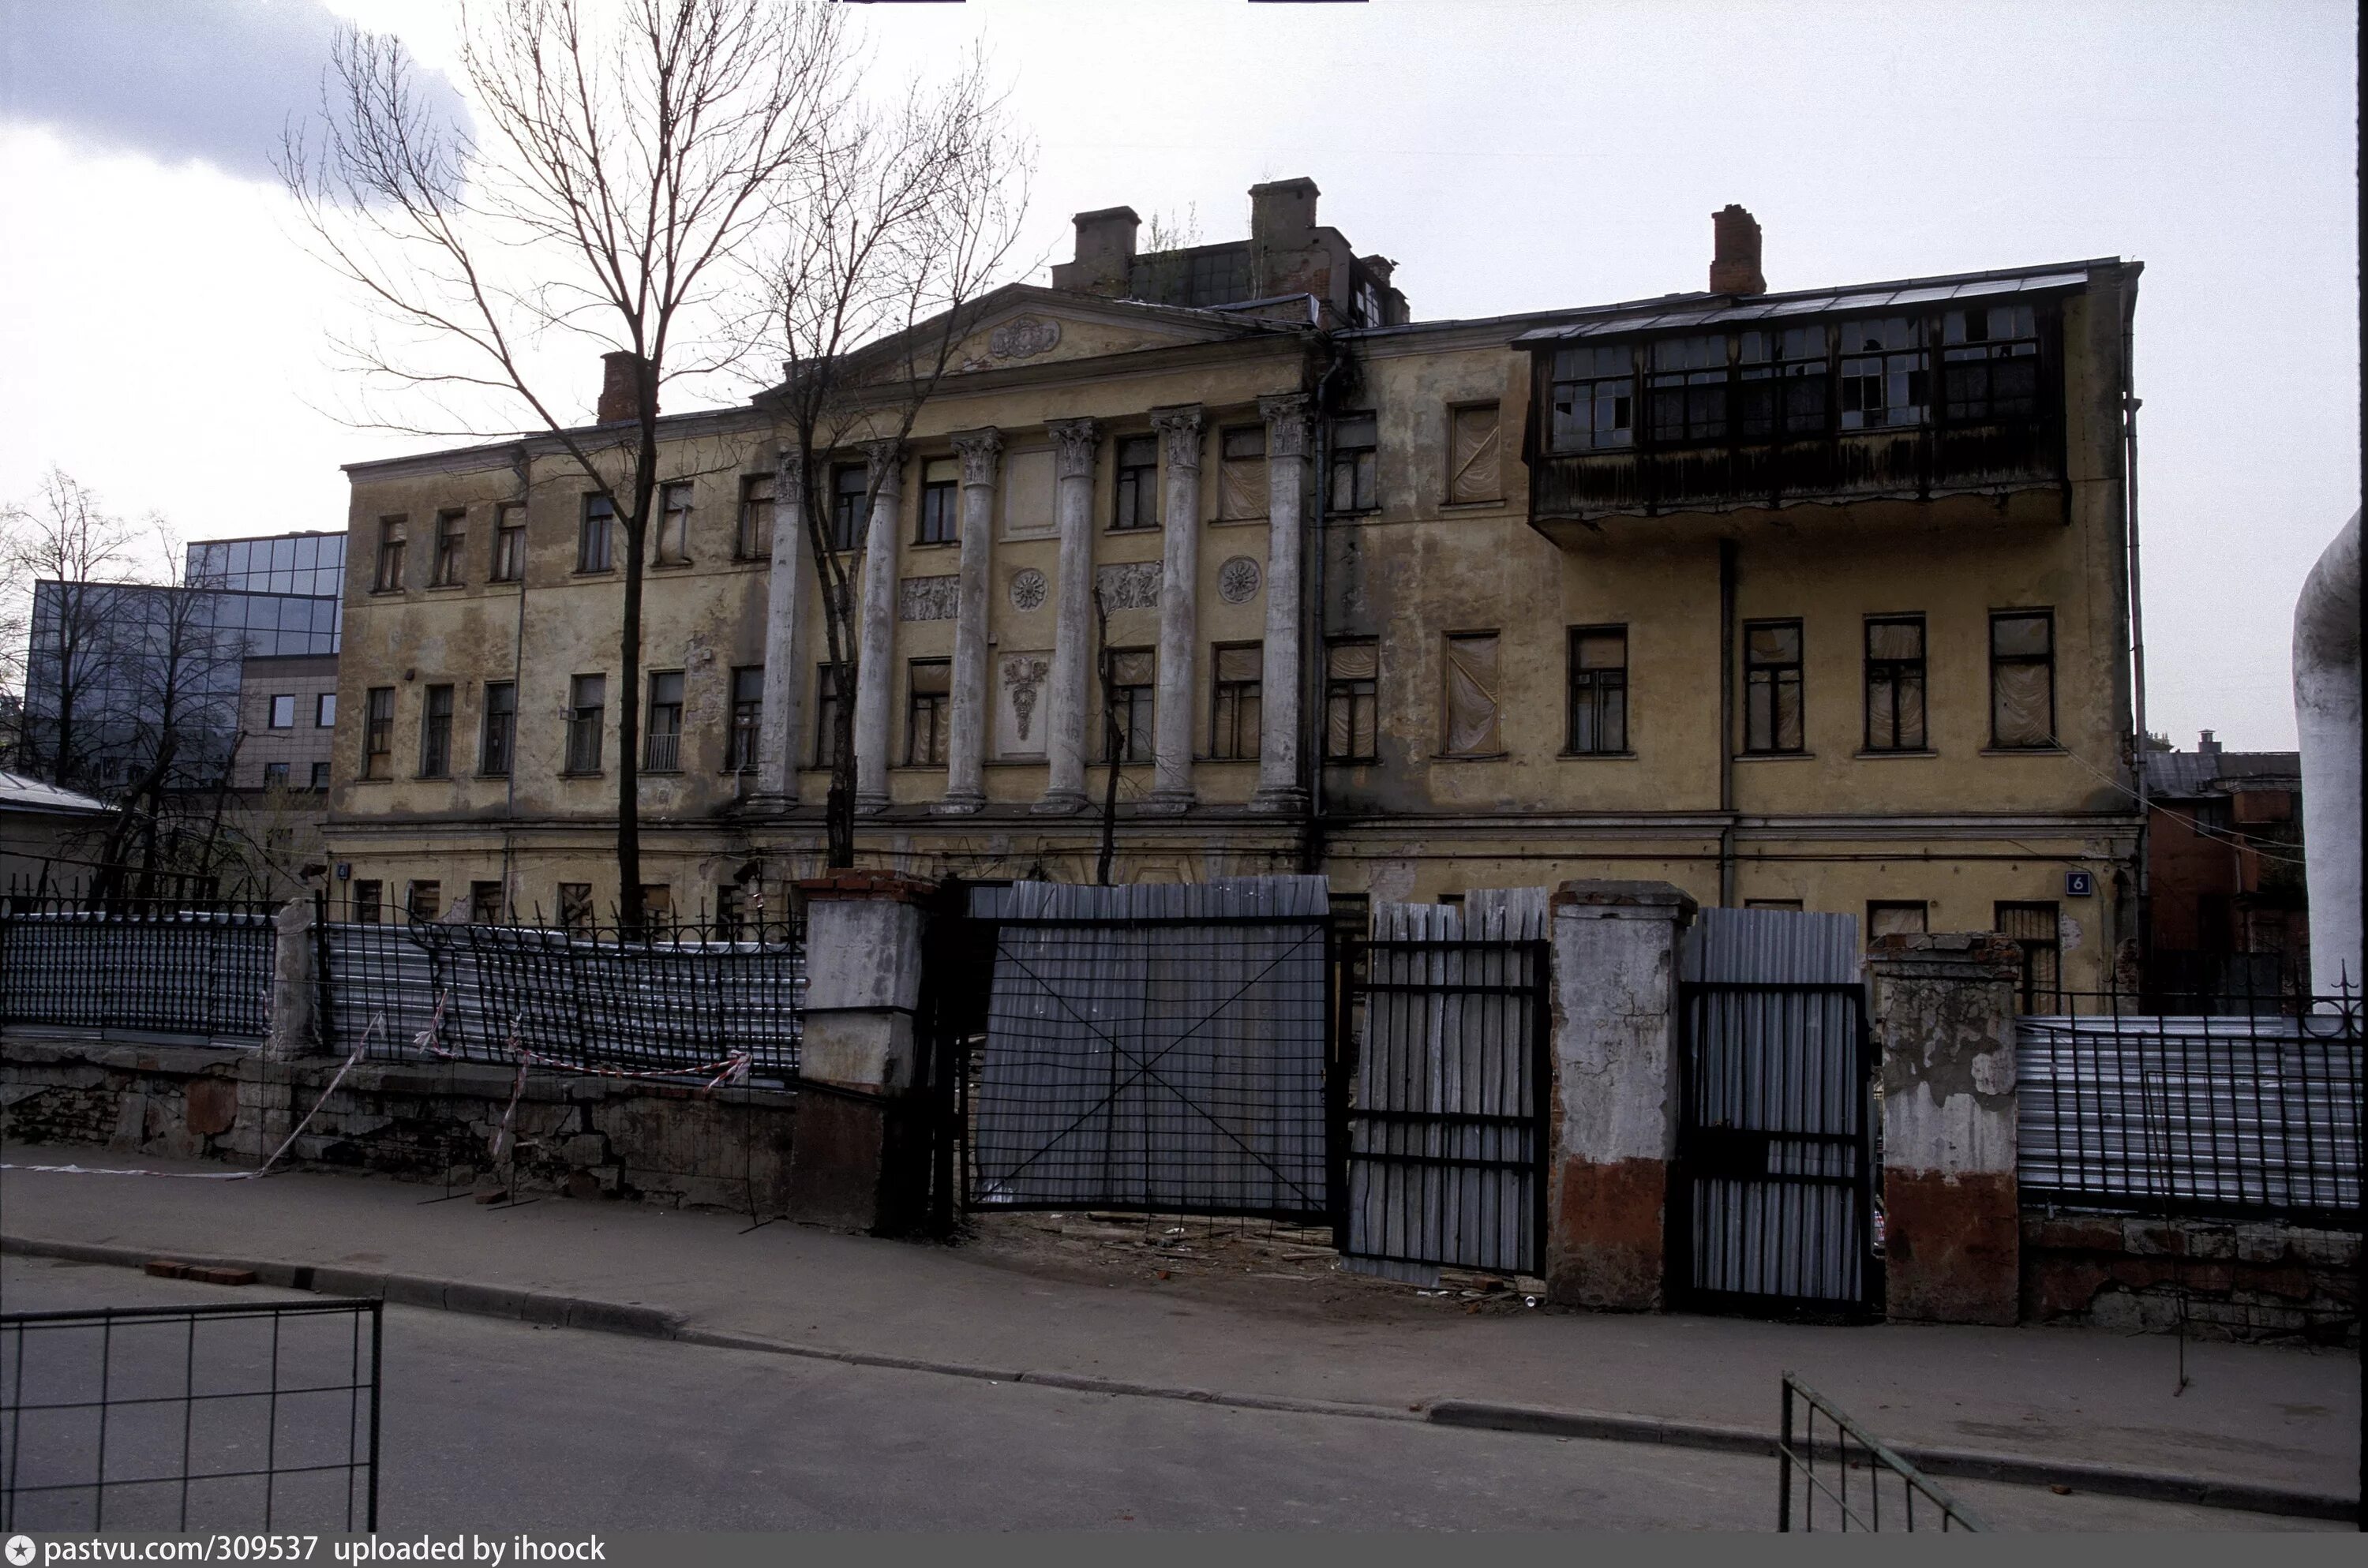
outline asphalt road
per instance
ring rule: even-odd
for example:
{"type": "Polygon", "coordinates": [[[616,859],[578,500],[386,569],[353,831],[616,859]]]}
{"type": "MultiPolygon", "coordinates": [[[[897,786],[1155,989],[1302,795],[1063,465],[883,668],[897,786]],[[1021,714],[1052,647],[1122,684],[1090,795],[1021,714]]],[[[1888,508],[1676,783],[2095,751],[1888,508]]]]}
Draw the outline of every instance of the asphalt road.
{"type": "MultiPolygon", "coordinates": [[[[988,1381],[529,1325],[450,1312],[389,1307],[385,1312],[381,1531],[578,1532],[588,1529],[1749,1529],[1773,1527],[1776,1481],[1772,1460],[1677,1449],[1464,1430],[1415,1422],[1263,1411],[988,1381]]],[[[317,1298],[153,1279],[123,1269],[11,1257],[0,1262],[0,1304],[6,1312],[317,1298]]],[[[1991,1485],[1953,1486],[1998,1528],[2211,1529],[2317,1527],[2236,1513],[1991,1485]]],[[[347,1394],[280,1402],[280,1461],[343,1458],[347,1394]]],[[[324,1324],[282,1330],[283,1382],[339,1383],[351,1335],[324,1324]]],[[[175,1459],[176,1405],[115,1415],[110,1471],[175,1459]]],[[[209,1404],[197,1439],[219,1468],[239,1468],[261,1449],[255,1402],[209,1404]]],[[[20,1476],[82,1461],[94,1433],[57,1416],[21,1430],[20,1476]]],[[[59,1343],[29,1353],[25,1387],[51,1394],[96,1388],[95,1354],[59,1343]]],[[[193,1374],[197,1386],[228,1388],[268,1365],[268,1331],[215,1341],[193,1374]]],[[[280,1528],[343,1528],[333,1501],[344,1475],[327,1471],[280,1492],[280,1528]]],[[[189,1359],[162,1335],[154,1346],[119,1345],[118,1396],[140,1381],[176,1389],[189,1359]]],[[[110,1496],[108,1528],[173,1528],[174,1487],[110,1496]]],[[[19,1527],[88,1529],[88,1494],[20,1498],[19,1527]],[[42,1503],[74,1505],[74,1517],[38,1517],[42,1503]]],[[[229,1483],[212,1506],[254,1506],[229,1483]]],[[[259,1519],[191,1520],[252,1528],[259,1519]]]]}

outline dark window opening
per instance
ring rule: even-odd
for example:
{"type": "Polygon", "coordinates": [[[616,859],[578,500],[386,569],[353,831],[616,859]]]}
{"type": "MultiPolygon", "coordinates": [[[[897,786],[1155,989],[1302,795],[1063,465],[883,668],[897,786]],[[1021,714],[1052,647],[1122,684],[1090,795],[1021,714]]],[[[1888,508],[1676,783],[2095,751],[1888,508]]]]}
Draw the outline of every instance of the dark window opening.
{"type": "Polygon", "coordinates": [[[472,923],[485,925],[498,925],[504,922],[505,905],[502,882],[495,881],[472,881],[470,885],[470,918],[472,923]]]}
{"type": "Polygon", "coordinates": [[[490,580],[499,582],[522,579],[525,551],[525,506],[519,502],[500,505],[496,510],[490,580]]]}
{"type": "Polygon", "coordinates": [[[867,531],[868,472],[861,464],[840,464],[832,470],[831,549],[842,552],[860,548],[867,531]]]}
{"type": "Polygon", "coordinates": [[[1377,508],[1377,416],[1372,412],[1341,416],[1332,424],[1328,508],[1333,513],[1366,512],[1377,508]]]}
{"type": "Polygon", "coordinates": [[[1746,732],[1744,750],[1748,753],[1769,754],[1798,753],[1804,750],[1802,621],[1747,622],[1745,629],[1746,732]]]}
{"type": "Polygon", "coordinates": [[[401,591],[404,585],[405,554],[407,546],[407,518],[399,517],[381,519],[372,591],[383,593],[401,591]]]}
{"type": "Polygon", "coordinates": [[[959,460],[952,459],[931,459],[923,464],[917,542],[923,544],[956,543],[959,539],[959,460]]]}
{"type": "Polygon", "coordinates": [[[947,761],[951,668],[949,660],[912,660],[908,673],[908,714],[906,760],[908,766],[943,767],[947,761]]]}
{"type": "Polygon", "coordinates": [[[1142,763],[1153,760],[1155,745],[1153,730],[1156,668],[1156,652],[1149,649],[1111,649],[1105,652],[1108,696],[1103,750],[1104,762],[1142,763]]]}
{"type": "Polygon", "coordinates": [[[2016,942],[2021,952],[2021,968],[2019,982],[2020,1010],[2025,1014],[2052,1013],[2062,1011],[2060,920],[2056,903],[2016,903],[2001,902],[1995,905],[1996,930],[2016,942]]]}
{"type": "Polygon", "coordinates": [[[1262,643],[1215,645],[1212,655],[1210,758],[1220,760],[1257,759],[1260,752],[1262,671],[1262,643]]]}
{"type": "Polygon", "coordinates": [[[423,923],[435,922],[441,911],[440,882],[433,880],[415,880],[409,885],[406,903],[406,913],[411,920],[423,923]]]}
{"type": "Polygon", "coordinates": [[[1121,436],[1116,443],[1113,529],[1152,528],[1157,527],[1157,439],[1151,436],[1121,436]]]}
{"type": "Polygon", "coordinates": [[[263,771],[263,781],[267,789],[276,787],[283,790],[288,787],[290,780],[290,764],[284,761],[266,763],[263,771]]]}
{"type": "Polygon", "coordinates": [[[463,582],[466,533],[464,510],[449,510],[437,514],[432,585],[442,586],[459,585],[463,582]]]}
{"type": "Polygon", "coordinates": [[[1728,341],[1724,334],[1660,339],[1650,345],[1648,382],[1651,437],[1656,444],[1671,446],[1720,442],[1727,437],[1728,341]]]}
{"type": "Polygon", "coordinates": [[[762,665],[734,667],[731,673],[731,725],[727,746],[726,771],[752,772],[757,766],[761,735],[764,670],[762,665]]]}
{"type": "Polygon", "coordinates": [[[479,773],[490,777],[507,777],[512,770],[516,710],[516,689],[514,682],[488,682],[484,688],[479,773]]]}
{"type": "Polygon", "coordinates": [[[353,922],[367,924],[380,924],[383,917],[383,883],[378,880],[359,880],[354,882],[349,913],[353,922]]]}
{"type": "Polygon", "coordinates": [[[594,494],[584,496],[579,532],[579,553],[576,570],[580,573],[600,573],[611,570],[611,540],[614,518],[614,505],[606,495],[594,494]]]}
{"type": "Polygon", "coordinates": [[[765,560],[771,554],[777,481],[773,473],[746,475],[741,479],[739,512],[734,544],[735,560],[765,560]]]}
{"type": "Polygon", "coordinates": [[[666,774],[680,769],[684,688],[684,676],[681,671],[652,672],[648,678],[648,697],[643,771],[666,774]]]}
{"type": "Polygon", "coordinates": [[[1634,348],[1629,344],[1611,346],[1589,346],[1559,350],[1554,358],[1552,387],[1551,449],[1558,454],[1628,449],[1634,443],[1634,348]]]}
{"type": "Polygon", "coordinates": [[[1748,331],[1740,335],[1736,393],[1736,435],[1745,441],[1820,436],[1827,433],[1832,374],[1826,327],[1822,324],[1771,331],[1748,331]]]}
{"type": "Polygon", "coordinates": [[[1884,428],[1922,425],[1929,412],[1929,363],[1924,320],[1918,316],[1854,320],[1840,324],[1840,427],[1845,430],[1884,428]]]}
{"type": "Polygon", "coordinates": [[[837,670],[834,665],[823,665],[817,669],[815,714],[814,767],[820,770],[834,767],[837,753],[838,727],[837,670]]]}
{"type": "Polygon", "coordinates": [[[1627,638],[1625,626],[1575,628],[1569,632],[1569,690],[1568,748],[1573,755],[1620,755],[1629,751],[1628,722],[1627,638]]]}
{"type": "Polygon", "coordinates": [[[1920,751],[1927,748],[1925,622],[1922,617],[1870,618],[1865,626],[1865,749],[1872,751],[1920,751]]]}
{"type": "Polygon", "coordinates": [[[450,774],[451,726],[454,710],[454,687],[447,683],[426,687],[421,731],[420,778],[444,778],[450,774]]]}
{"type": "Polygon", "coordinates": [[[601,770],[605,713],[605,675],[577,675],[571,678],[570,705],[566,741],[565,771],[571,774],[595,774],[601,770]]]}
{"type": "Polygon", "coordinates": [[[391,777],[392,744],[393,725],[394,690],[390,687],[370,688],[366,695],[365,718],[365,765],[362,777],[368,779],[383,779],[391,777]]]}
{"type": "Polygon", "coordinates": [[[1943,319],[1942,358],[1945,418],[1952,424],[2032,420],[2039,412],[2039,347],[2034,308],[2028,304],[1981,307],[1948,312],[1943,319]]]}

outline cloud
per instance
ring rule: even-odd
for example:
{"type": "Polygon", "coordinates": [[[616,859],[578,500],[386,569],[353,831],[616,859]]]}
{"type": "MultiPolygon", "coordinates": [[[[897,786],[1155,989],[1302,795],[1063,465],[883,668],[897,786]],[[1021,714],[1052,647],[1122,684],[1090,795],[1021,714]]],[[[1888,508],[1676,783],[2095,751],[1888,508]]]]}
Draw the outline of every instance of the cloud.
{"type": "MultiPolygon", "coordinates": [[[[87,146],[140,152],[168,165],[198,160],[241,178],[273,179],[271,157],[290,118],[309,119],[319,110],[321,80],[343,20],[313,0],[0,0],[0,119],[50,124],[87,146]]],[[[444,78],[422,65],[418,85],[447,97],[446,111],[458,115],[459,98],[444,78]]]]}

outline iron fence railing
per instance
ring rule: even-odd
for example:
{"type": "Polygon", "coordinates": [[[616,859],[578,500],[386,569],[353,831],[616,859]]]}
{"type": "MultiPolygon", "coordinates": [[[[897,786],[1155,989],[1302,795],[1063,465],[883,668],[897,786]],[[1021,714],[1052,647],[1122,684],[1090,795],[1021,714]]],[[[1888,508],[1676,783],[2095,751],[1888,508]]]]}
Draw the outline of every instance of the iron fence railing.
{"type": "Polygon", "coordinates": [[[1777,1446],[1780,1476],[1779,1530],[1813,1531],[1818,1528],[1821,1500],[1831,1529],[1869,1531],[1899,1530],[1982,1531],[1987,1528],[1959,1501],[1845,1413],[1788,1371],[1782,1375],[1782,1436],[1777,1446]]]}
{"type": "Polygon", "coordinates": [[[268,1029],[276,937],[274,903],[233,900],[113,899],[103,902],[12,895],[0,901],[0,1023],[135,1030],[259,1041],[268,1029]]]}
{"type": "Polygon", "coordinates": [[[382,1307],[379,1301],[312,1301],[0,1314],[0,1530],[71,1532],[245,1529],[376,1530],[381,1417],[382,1307]]]}
{"type": "Polygon", "coordinates": [[[2135,1013],[2111,995],[2078,998],[2065,1013],[2018,1019],[2019,1177],[2024,1202],[2149,1214],[2271,1218],[2349,1228],[2357,1224],[2361,1201],[2362,1042],[2360,998],[2342,995],[2293,1000],[2280,1011],[2178,1016],[2135,1013]]]}

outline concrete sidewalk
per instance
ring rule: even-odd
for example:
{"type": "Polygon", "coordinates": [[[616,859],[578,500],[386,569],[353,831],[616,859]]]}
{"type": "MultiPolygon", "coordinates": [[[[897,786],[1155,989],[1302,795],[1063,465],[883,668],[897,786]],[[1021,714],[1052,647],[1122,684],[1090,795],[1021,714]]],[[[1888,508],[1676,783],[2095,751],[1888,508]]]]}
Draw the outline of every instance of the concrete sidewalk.
{"type": "MultiPolygon", "coordinates": [[[[1017,1267],[959,1247],[882,1241],[778,1222],[749,1232],[745,1217],[555,1199],[491,1209],[383,1178],[300,1171],[256,1181],[52,1173],[0,1171],[0,1233],[11,1248],[130,1262],[151,1256],[231,1259],[312,1270],[310,1288],[606,1328],[1068,1386],[1595,1436],[1763,1449],[1776,1426],[1780,1371],[1793,1370],[1898,1448],[1939,1471],[2327,1516],[2356,1494],[2359,1363],[2351,1352],[2189,1343],[2181,1393],[2173,1340],[2083,1330],[1796,1326],[1721,1318],[1542,1312],[1468,1316],[1406,1292],[1347,1315],[1328,1312],[1309,1285],[1276,1281],[1274,1292],[1188,1293],[1141,1271],[1103,1280],[1017,1267]]],[[[222,1176],[224,1169],[77,1150],[11,1148],[8,1163],[222,1176]]]]}

